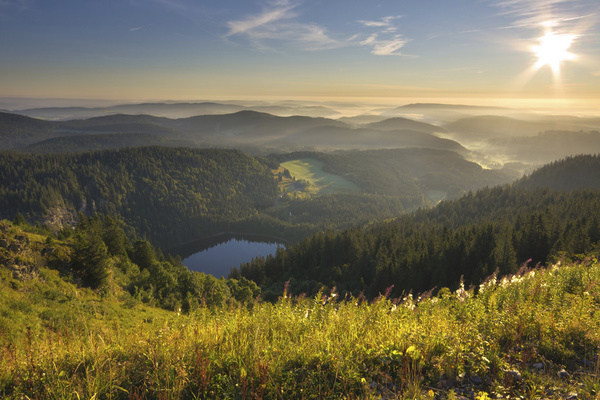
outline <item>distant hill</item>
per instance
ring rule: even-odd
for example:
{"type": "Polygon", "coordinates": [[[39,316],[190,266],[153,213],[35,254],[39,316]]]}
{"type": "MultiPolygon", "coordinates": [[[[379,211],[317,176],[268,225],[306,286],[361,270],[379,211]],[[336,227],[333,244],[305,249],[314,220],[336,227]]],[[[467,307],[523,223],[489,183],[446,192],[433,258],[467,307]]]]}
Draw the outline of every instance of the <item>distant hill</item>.
{"type": "Polygon", "coordinates": [[[459,140],[472,141],[480,141],[495,138],[519,137],[534,136],[544,131],[567,130],[577,131],[582,127],[567,120],[544,119],[533,121],[527,121],[504,116],[484,115],[480,116],[467,117],[443,126],[459,140]]]}
{"type": "Polygon", "coordinates": [[[600,153],[600,131],[546,131],[534,136],[524,137],[496,138],[490,139],[484,143],[484,151],[490,154],[494,154],[504,159],[541,164],[547,163],[570,156],[581,154],[600,153]]]}
{"type": "Polygon", "coordinates": [[[237,105],[208,102],[200,103],[152,103],[130,104],[117,105],[108,107],[60,107],[38,108],[14,111],[12,112],[32,117],[51,120],[60,120],[83,119],[118,114],[144,114],[174,118],[180,118],[206,114],[222,114],[233,113],[244,109],[244,107],[237,105]]]}
{"type": "Polygon", "coordinates": [[[503,116],[480,116],[464,118],[441,127],[404,117],[387,118],[360,126],[340,120],[320,117],[292,116],[284,117],[248,110],[227,114],[203,115],[176,119],[142,114],[118,114],[63,121],[47,121],[9,113],[0,113],[0,150],[32,150],[39,152],[61,151],[60,152],[129,147],[141,142],[131,135],[152,135],[147,137],[151,145],[232,148],[255,154],[309,150],[315,151],[356,150],[415,147],[455,151],[463,155],[470,154],[471,148],[478,152],[477,156],[490,161],[489,165],[517,162],[538,165],[571,155],[587,152],[600,152],[600,138],[596,130],[584,130],[579,128],[595,125],[596,118],[563,117],[546,120],[527,121],[503,116]],[[111,136],[91,140],[82,138],[54,141],[50,139],[102,134],[111,136]],[[564,126],[578,129],[548,129],[564,126]]]}
{"type": "Polygon", "coordinates": [[[409,130],[427,133],[432,134],[438,132],[445,132],[445,129],[434,125],[405,118],[395,117],[378,122],[370,123],[364,126],[365,128],[386,130],[409,130]]]}
{"type": "Polygon", "coordinates": [[[327,127],[320,126],[286,137],[282,142],[302,146],[325,149],[366,149],[404,148],[411,147],[450,150],[463,154],[467,153],[467,149],[455,141],[441,138],[427,133],[411,130],[392,130],[357,128],[351,129],[344,127],[327,127]]]}
{"type": "Polygon", "coordinates": [[[572,129],[577,130],[576,128],[585,130],[596,129],[600,129],[600,117],[584,117],[568,115],[537,114],[533,113],[514,113],[510,115],[517,119],[533,122],[539,122],[559,124],[563,126],[570,126],[572,129]]]}
{"type": "Polygon", "coordinates": [[[593,155],[580,155],[553,162],[538,169],[529,175],[519,180],[516,184],[517,186],[529,189],[544,188],[549,188],[557,190],[570,190],[591,188],[600,189],[600,153],[593,155]]]}
{"type": "Polygon", "coordinates": [[[297,116],[320,117],[332,117],[340,113],[339,112],[330,108],[319,106],[277,106],[273,105],[269,106],[265,105],[266,106],[255,105],[257,106],[247,106],[248,110],[267,113],[282,117],[289,116],[297,116]]]}
{"type": "Polygon", "coordinates": [[[506,115],[511,109],[496,107],[445,104],[433,103],[415,103],[393,108],[380,109],[372,111],[384,116],[393,117],[402,117],[414,119],[438,125],[447,124],[458,120],[462,118],[478,115],[506,115]]]}
{"type": "MultiPolygon", "coordinates": [[[[329,119],[297,116],[287,117],[279,117],[269,114],[252,111],[241,111],[233,114],[215,115],[206,115],[176,119],[146,115],[118,114],[79,120],[59,121],[46,121],[7,113],[0,115],[0,133],[5,139],[0,145],[0,149],[19,149],[52,138],[88,134],[152,134],[171,140],[187,142],[194,146],[213,146],[236,148],[258,147],[269,144],[274,140],[300,131],[320,126],[335,126],[346,127],[344,123],[329,119]]],[[[114,148],[123,147],[118,141],[119,136],[112,136],[114,148]]],[[[85,142],[80,140],[80,145],[85,142]]]]}
{"type": "Polygon", "coordinates": [[[356,126],[365,125],[370,123],[379,122],[389,118],[385,116],[377,115],[363,114],[365,115],[359,115],[351,117],[341,117],[337,119],[337,120],[345,123],[349,125],[356,126]]]}
{"type": "Polygon", "coordinates": [[[265,113],[244,110],[232,114],[216,115],[203,115],[186,118],[174,119],[145,115],[117,114],[86,119],[55,122],[33,119],[15,115],[15,119],[29,122],[23,126],[35,125],[35,129],[44,131],[44,136],[35,135],[26,141],[10,142],[13,148],[32,146],[36,140],[41,142],[56,137],[71,137],[79,135],[89,135],[112,134],[102,140],[102,144],[98,148],[100,137],[95,138],[96,143],[92,146],[92,141],[83,139],[66,139],[59,141],[39,143],[35,150],[49,152],[54,147],[50,146],[45,151],[42,147],[51,143],[60,143],[61,152],[68,151],[68,143],[73,144],[73,151],[126,147],[132,144],[132,137],[118,136],[118,134],[141,134],[159,136],[166,140],[151,140],[149,144],[168,144],[168,141],[197,146],[236,148],[251,152],[264,151],[312,149],[333,150],[418,147],[452,150],[465,153],[466,149],[454,141],[436,137],[428,133],[439,129],[430,125],[406,119],[393,119],[370,128],[356,129],[338,120],[300,116],[280,117],[265,113]],[[398,129],[402,127],[413,127],[420,130],[398,129]],[[87,149],[83,147],[87,142],[91,146],[87,149]],[[127,142],[120,144],[120,138],[127,142]]]}
{"type": "Polygon", "coordinates": [[[0,137],[1,141],[0,146],[1,149],[12,149],[28,145],[57,135],[52,132],[58,127],[55,123],[44,121],[15,114],[0,112],[0,137]]]}
{"type": "Polygon", "coordinates": [[[18,114],[48,120],[59,120],[82,119],[118,114],[144,114],[175,119],[203,115],[229,114],[245,110],[251,110],[281,116],[289,116],[298,115],[314,117],[327,117],[337,115],[337,111],[323,106],[293,105],[261,105],[261,104],[246,106],[239,104],[209,102],[187,103],[170,103],[154,103],[124,104],[105,107],[58,107],[36,108],[12,111],[18,114]]]}
{"type": "Polygon", "coordinates": [[[454,110],[475,110],[479,111],[486,110],[494,110],[503,111],[510,110],[509,108],[501,107],[482,106],[470,105],[455,104],[433,103],[412,103],[397,108],[400,109],[429,109],[433,110],[437,109],[454,110]]]}
{"type": "Polygon", "coordinates": [[[548,127],[547,125],[538,123],[523,121],[508,117],[502,116],[494,116],[486,115],[484,116],[477,116],[464,118],[444,126],[447,130],[451,132],[460,139],[475,141],[498,137],[533,136],[548,127]]]}

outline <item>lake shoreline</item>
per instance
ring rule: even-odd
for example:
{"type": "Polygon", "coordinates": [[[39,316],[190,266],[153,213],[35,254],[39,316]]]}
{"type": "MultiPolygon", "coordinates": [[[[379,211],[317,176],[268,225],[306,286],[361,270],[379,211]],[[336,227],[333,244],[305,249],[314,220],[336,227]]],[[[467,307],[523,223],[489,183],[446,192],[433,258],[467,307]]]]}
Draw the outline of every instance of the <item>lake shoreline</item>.
{"type": "Polygon", "coordinates": [[[189,241],[170,249],[165,253],[175,256],[179,256],[183,259],[192,254],[193,254],[199,251],[189,250],[191,248],[197,249],[202,243],[209,248],[211,243],[214,245],[226,241],[226,239],[234,238],[239,239],[257,239],[255,241],[259,241],[280,243],[287,246],[295,243],[294,242],[284,238],[276,236],[254,233],[232,232],[224,231],[226,232],[220,232],[216,234],[189,241]]]}

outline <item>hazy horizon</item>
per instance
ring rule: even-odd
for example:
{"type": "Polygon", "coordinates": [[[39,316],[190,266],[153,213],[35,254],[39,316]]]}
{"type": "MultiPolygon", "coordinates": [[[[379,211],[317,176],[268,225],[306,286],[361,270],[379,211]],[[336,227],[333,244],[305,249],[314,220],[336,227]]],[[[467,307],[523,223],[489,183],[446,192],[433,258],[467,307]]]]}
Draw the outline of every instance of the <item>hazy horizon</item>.
{"type": "MultiPolygon", "coordinates": [[[[554,114],[590,117],[600,116],[600,104],[577,101],[559,101],[552,99],[517,99],[445,98],[332,98],[242,98],[170,99],[153,98],[145,99],[106,99],[72,98],[30,98],[0,97],[0,110],[11,112],[17,112],[30,109],[45,108],[68,108],[73,107],[98,108],[149,103],[166,104],[187,103],[191,104],[210,103],[243,105],[248,107],[257,106],[316,106],[327,107],[339,113],[328,118],[350,117],[362,115],[377,114],[378,109],[395,108],[415,104],[437,104],[451,106],[461,106],[506,109],[506,113],[525,112],[544,114],[554,114]]],[[[407,119],[412,117],[407,114],[407,119]]]]}

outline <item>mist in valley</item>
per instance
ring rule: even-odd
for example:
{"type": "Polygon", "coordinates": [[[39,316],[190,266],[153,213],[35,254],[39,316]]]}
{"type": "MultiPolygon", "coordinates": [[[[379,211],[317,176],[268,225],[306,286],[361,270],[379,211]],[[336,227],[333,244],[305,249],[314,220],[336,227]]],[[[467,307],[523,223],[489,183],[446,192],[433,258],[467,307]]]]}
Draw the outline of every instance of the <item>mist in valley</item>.
{"type": "Polygon", "coordinates": [[[235,148],[256,155],[302,151],[330,152],[335,151],[411,148],[428,148],[455,152],[487,169],[503,171],[509,179],[513,179],[542,165],[568,156],[600,152],[600,117],[588,111],[559,115],[551,110],[431,103],[414,103],[402,105],[379,103],[304,101],[227,101],[116,103],[108,105],[97,102],[83,102],[84,106],[66,106],[60,101],[47,101],[48,107],[27,107],[27,105],[40,105],[38,101],[3,99],[4,114],[0,124],[15,126],[16,122],[7,121],[7,114],[16,114],[32,118],[28,123],[35,122],[39,134],[28,132],[26,127],[17,128],[18,139],[4,128],[2,134],[9,138],[2,144],[5,149],[21,149],[34,152],[79,151],[140,145],[235,148]]]}

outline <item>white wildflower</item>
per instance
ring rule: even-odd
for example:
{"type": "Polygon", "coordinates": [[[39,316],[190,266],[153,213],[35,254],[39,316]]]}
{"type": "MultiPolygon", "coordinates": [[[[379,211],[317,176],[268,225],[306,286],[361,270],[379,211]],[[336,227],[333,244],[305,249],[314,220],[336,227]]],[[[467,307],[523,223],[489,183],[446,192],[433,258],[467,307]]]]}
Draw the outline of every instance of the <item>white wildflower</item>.
{"type": "Polygon", "coordinates": [[[469,297],[469,293],[464,289],[464,283],[465,282],[461,281],[460,285],[456,292],[455,292],[458,299],[458,300],[463,301],[467,298],[469,297]]]}

